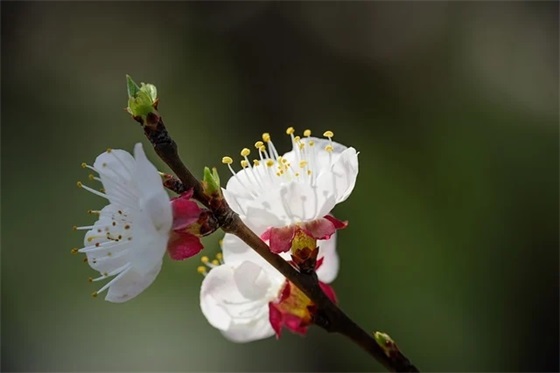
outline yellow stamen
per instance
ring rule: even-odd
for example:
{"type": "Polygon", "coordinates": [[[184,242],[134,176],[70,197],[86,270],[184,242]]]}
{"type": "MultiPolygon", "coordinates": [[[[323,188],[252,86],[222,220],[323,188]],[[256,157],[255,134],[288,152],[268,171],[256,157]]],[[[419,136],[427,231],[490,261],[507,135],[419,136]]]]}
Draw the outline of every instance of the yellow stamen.
{"type": "Polygon", "coordinates": [[[94,292],[90,295],[95,298],[96,297],[98,296],[98,293],[96,292],[94,292]]]}
{"type": "Polygon", "coordinates": [[[76,248],[72,248],[71,251],[72,254],[77,254],[78,253],[78,249],[76,248]]]}
{"type": "Polygon", "coordinates": [[[204,256],[200,258],[201,262],[206,264],[209,260],[210,259],[206,256],[204,256]]]}
{"type": "Polygon", "coordinates": [[[255,166],[259,166],[260,165],[260,161],[256,159],[255,160],[254,158],[253,163],[255,166]]]}
{"type": "Polygon", "coordinates": [[[211,263],[216,266],[218,266],[220,264],[218,260],[212,260],[212,262],[211,263]]]}
{"type": "Polygon", "coordinates": [[[88,167],[87,166],[87,165],[84,161],[82,164],[81,162],[81,167],[84,168],[88,167]]]}
{"type": "Polygon", "coordinates": [[[288,135],[292,135],[295,131],[296,130],[292,127],[290,127],[286,129],[286,134],[288,135]]]}
{"type": "Polygon", "coordinates": [[[233,159],[232,158],[228,156],[224,156],[222,159],[222,163],[227,164],[229,165],[233,163],[233,159]]]}
{"type": "Polygon", "coordinates": [[[222,260],[223,258],[223,254],[221,253],[217,253],[216,255],[216,259],[218,260],[222,260]]]}
{"type": "Polygon", "coordinates": [[[261,141],[257,141],[254,146],[256,147],[254,148],[260,149],[263,145],[264,147],[264,143],[261,141]]]}
{"type": "Polygon", "coordinates": [[[265,142],[269,142],[271,139],[271,137],[269,133],[263,133],[262,136],[263,141],[265,142]]]}
{"type": "Polygon", "coordinates": [[[245,157],[249,155],[250,154],[250,150],[248,148],[244,148],[243,150],[242,148],[241,154],[240,152],[241,156],[245,157]]]}
{"type": "Polygon", "coordinates": [[[206,274],[207,272],[207,271],[206,267],[202,266],[198,266],[197,268],[197,272],[200,274],[206,274]]]}
{"type": "Polygon", "coordinates": [[[249,166],[249,164],[247,160],[241,160],[240,163],[242,168],[245,168],[249,166]]]}
{"type": "Polygon", "coordinates": [[[329,130],[330,131],[325,131],[323,135],[325,137],[329,138],[329,139],[333,137],[334,137],[334,133],[333,132],[329,130]]]}
{"type": "Polygon", "coordinates": [[[274,161],[270,159],[266,161],[266,165],[269,167],[272,167],[274,165],[274,161]]]}
{"type": "Polygon", "coordinates": [[[333,150],[333,146],[331,145],[327,145],[326,147],[325,145],[325,150],[328,152],[332,152],[333,150]]]}
{"type": "Polygon", "coordinates": [[[311,136],[311,130],[307,129],[303,132],[303,135],[307,137],[311,136]]]}
{"type": "Polygon", "coordinates": [[[76,185],[77,185],[78,188],[82,188],[83,187],[83,183],[82,185],[81,181],[78,181],[76,185]]]}

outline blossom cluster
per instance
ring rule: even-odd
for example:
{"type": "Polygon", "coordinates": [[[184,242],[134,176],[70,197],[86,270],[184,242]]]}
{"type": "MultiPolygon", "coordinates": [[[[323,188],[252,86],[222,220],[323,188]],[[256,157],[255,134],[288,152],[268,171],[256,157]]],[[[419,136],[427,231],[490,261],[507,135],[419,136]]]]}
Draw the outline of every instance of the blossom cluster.
{"type": "MultiPolygon", "coordinates": [[[[233,174],[222,191],[223,197],[244,223],[267,243],[272,251],[291,263],[298,270],[304,272],[315,271],[325,294],[336,302],[336,296],[330,284],[336,277],[339,269],[339,259],[336,249],[336,231],[346,227],[347,223],[337,219],[331,214],[335,205],[347,199],[354,188],[358,170],[356,149],[333,142],[333,132],[326,131],[323,138],[312,137],[309,130],[304,131],[303,137],[296,136],[293,127],[286,131],[291,138],[292,150],[280,156],[267,132],[255,145],[256,159],[248,160],[252,150],[246,148],[241,151],[241,170],[235,172],[231,156],[222,158],[233,174]]],[[[172,260],[182,260],[198,254],[203,248],[199,238],[218,229],[212,213],[193,200],[192,190],[170,199],[161,175],[146,156],[140,143],[134,147],[134,156],[123,150],[108,150],[97,157],[93,165],[82,164],[100,176],[90,175],[90,179],[100,181],[104,187],[101,192],[79,182],[78,186],[108,200],[109,204],[99,210],[90,210],[99,217],[93,225],[75,228],[86,231],[83,247],[72,250],[84,254],[91,268],[99,272],[100,276],[90,281],[110,280],[93,294],[97,295],[107,290],[106,301],[122,302],[132,299],[152,284],[161,269],[166,251],[172,260]]],[[[312,323],[316,307],[307,296],[235,235],[226,234],[221,243],[221,251],[212,262],[204,255],[199,272],[204,275],[200,293],[200,307],[209,323],[231,341],[246,342],[280,335],[283,327],[302,335],[312,323]]]]}

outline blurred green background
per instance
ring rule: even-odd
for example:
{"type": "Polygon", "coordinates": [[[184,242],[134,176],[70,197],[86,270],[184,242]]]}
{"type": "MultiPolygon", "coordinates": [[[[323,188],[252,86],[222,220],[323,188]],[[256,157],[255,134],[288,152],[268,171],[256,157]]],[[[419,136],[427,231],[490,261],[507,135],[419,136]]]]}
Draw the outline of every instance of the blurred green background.
{"type": "MultiPolygon", "coordinates": [[[[387,331],[420,369],[426,371],[558,371],[558,78],[558,2],[489,2],[306,2],[276,3],[254,2],[139,2],[1,2],[2,50],[2,307],[2,371],[349,371],[382,370],[370,357],[342,337],[313,328],[305,339],[287,332],[279,341],[273,339],[247,344],[231,344],[209,325],[199,310],[198,292],[202,277],[196,273],[198,258],[179,263],[166,259],[162,273],[148,290],[127,304],[113,304],[89,297],[94,288],[86,279],[96,273],[69,252],[83,240],[71,227],[94,221],[85,211],[103,206],[103,200],[75,187],[76,181],[88,179],[81,166],[109,147],[131,150],[134,143],[145,140],[140,129],[123,110],[126,105],[125,73],[159,87],[160,110],[188,165],[199,173],[204,165],[218,165],[224,179],[229,174],[219,161],[258,140],[262,132],[270,132],[280,150],[289,150],[285,127],[335,132],[335,140],[360,150],[360,175],[353,195],[334,212],[351,225],[338,236],[342,270],[334,283],[343,309],[366,329],[387,331]]],[[[205,254],[214,255],[220,234],[207,238],[205,254]]],[[[148,156],[163,170],[167,170],[148,146],[148,156]]]]}

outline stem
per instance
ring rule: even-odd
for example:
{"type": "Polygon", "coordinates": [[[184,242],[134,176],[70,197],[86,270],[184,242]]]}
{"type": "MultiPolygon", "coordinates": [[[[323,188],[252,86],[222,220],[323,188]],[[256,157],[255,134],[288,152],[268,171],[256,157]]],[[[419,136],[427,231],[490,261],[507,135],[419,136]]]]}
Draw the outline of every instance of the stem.
{"type": "Polygon", "coordinates": [[[224,232],[236,235],[255,251],[309,297],[317,307],[318,311],[314,323],[327,331],[339,333],[347,337],[371,355],[388,370],[398,372],[418,372],[418,369],[395,347],[389,352],[385,349],[368,333],[361,328],[327,297],[320,287],[316,272],[301,273],[278,255],[273,253],[265,242],[246,226],[236,213],[228,206],[225,199],[213,200],[204,194],[200,181],[194,176],[180,159],[175,141],[170,137],[160,116],[155,110],[146,117],[145,123],[140,117],[133,118],[143,125],[144,133],[150,141],[159,157],[171,168],[186,189],[193,188],[193,197],[212,211],[224,232]]]}

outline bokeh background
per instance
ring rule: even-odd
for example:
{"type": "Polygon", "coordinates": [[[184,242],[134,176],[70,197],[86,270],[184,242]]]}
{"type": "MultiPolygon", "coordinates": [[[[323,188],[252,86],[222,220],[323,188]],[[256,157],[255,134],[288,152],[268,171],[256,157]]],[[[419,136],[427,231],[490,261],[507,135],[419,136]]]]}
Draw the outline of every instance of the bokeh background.
{"type": "MultiPolygon", "coordinates": [[[[273,339],[247,344],[231,344],[206,322],[197,305],[201,276],[196,273],[199,258],[179,263],[166,259],[162,273],[148,290],[127,304],[113,304],[89,297],[95,287],[86,280],[96,273],[69,252],[83,240],[71,227],[94,221],[85,211],[103,206],[103,200],[75,187],[77,180],[87,180],[87,172],[79,167],[109,147],[132,150],[133,144],[144,139],[140,129],[123,110],[126,105],[125,74],[157,85],[161,97],[160,109],[184,159],[193,170],[216,165],[226,180],[229,172],[219,164],[223,155],[234,155],[260,138],[261,132],[270,132],[280,150],[289,150],[284,128],[334,130],[336,140],[360,150],[360,174],[353,196],[334,211],[351,225],[338,236],[342,268],[334,285],[344,310],[366,329],[387,331],[420,369],[426,371],[558,371],[558,156],[558,2],[301,2],[279,3],[257,2],[1,2],[2,108],[2,242],[1,371],[350,371],[383,370],[370,357],[342,337],[313,328],[305,339],[287,332],[279,341],[273,339]]],[[[212,256],[218,249],[219,234],[206,239],[206,254],[212,256]]],[[[148,147],[148,154],[161,170],[167,170],[148,147]]]]}

